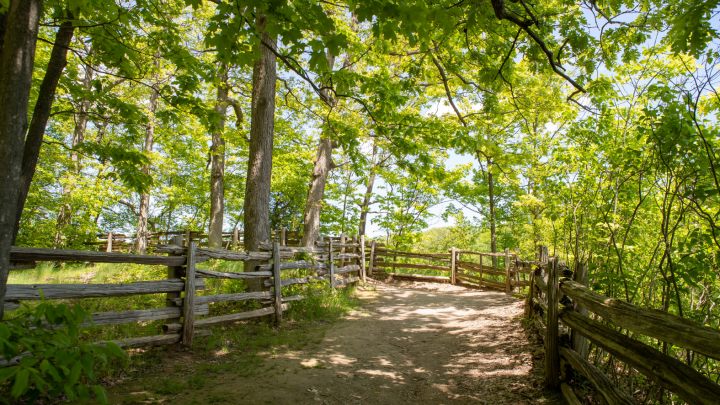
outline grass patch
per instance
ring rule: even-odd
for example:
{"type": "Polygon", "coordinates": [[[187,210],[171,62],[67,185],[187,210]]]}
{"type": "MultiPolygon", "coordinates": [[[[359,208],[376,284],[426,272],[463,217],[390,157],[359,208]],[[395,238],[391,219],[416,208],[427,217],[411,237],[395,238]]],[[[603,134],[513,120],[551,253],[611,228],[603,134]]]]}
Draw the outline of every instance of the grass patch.
{"type": "MultiPolygon", "coordinates": [[[[201,389],[206,386],[214,374],[231,372],[239,377],[278,372],[277,368],[264,365],[267,358],[279,353],[301,350],[308,345],[320,343],[324,337],[326,328],[341,316],[359,307],[361,301],[354,296],[355,288],[350,286],[333,291],[327,282],[301,286],[297,285],[283,288],[283,296],[302,294],[307,299],[292,302],[280,327],[274,327],[271,316],[263,320],[251,320],[234,324],[214,327],[212,336],[196,340],[192,352],[219,360],[194,366],[183,363],[171,366],[170,372],[176,376],[154,382],[150,391],[160,395],[176,395],[186,389],[201,389]],[[191,369],[192,377],[183,375],[191,369]]],[[[8,284],[78,284],[123,283],[166,279],[167,269],[163,266],[148,266],[129,264],[98,264],[94,265],[39,263],[35,269],[10,272],[8,284]]],[[[125,362],[110,364],[97,363],[95,373],[100,379],[132,381],[161,370],[170,350],[167,346],[129,350],[125,362]]],[[[97,312],[139,310],[165,307],[166,294],[149,294],[125,297],[53,300],[72,305],[78,304],[89,313],[97,312]]],[[[84,341],[105,341],[163,334],[161,327],[165,320],[81,328],[79,332],[84,341]]],[[[207,289],[198,291],[198,295],[209,295],[244,292],[248,290],[247,284],[240,280],[205,279],[207,289]]],[[[254,301],[210,303],[210,317],[252,310],[261,307],[254,301]]],[[[221,271],[241,271],[244,263],[211,261],[203,267],[221,271]]],[[[124,403],[136,403],[147,400],[146,395],[125,395],[115,400],[124,403]]],[[[289,270],[283,272],[283,278],[303,277],[313,273],[309,270],[289,270]]],[[[7,312],[5,318],[14,318],[27,308],[7,312]]],[[[23,301],[31,309],[41,301],[23,301]]],[[[226,399],[218,397],[215,402],[222,402],[226,399]]]]}

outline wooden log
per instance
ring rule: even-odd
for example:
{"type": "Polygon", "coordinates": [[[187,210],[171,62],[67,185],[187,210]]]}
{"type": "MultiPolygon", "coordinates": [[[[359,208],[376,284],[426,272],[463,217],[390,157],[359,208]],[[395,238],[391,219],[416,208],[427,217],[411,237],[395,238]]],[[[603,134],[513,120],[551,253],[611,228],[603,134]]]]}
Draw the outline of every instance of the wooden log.
{"type": "MultiPolygon", "coordinates": [[[[268,307],[256,310],[244,312],[196,320],[194,325],[196,329],[205,328],[223,324],[231,323],[243,320],[266,316],[275,313],[275,309],[272,307],[268,307]]],[[[288,304],[282,304],[281,307],[283,311],[289,309],[288,304]]]]}
{"type": "MultiPolygon", "coordinates": [[[[359,258],[359,254],[345,253],[333,253],[332,256],[332,260],[349,259],[354,259],[359,258]]],[[[315,256],[317,260],[326,261],[330,261],[329,255],[325,254],[320,254],[315,256]]]]}
{"type": "Polygon", "coordinates": [[[482,278],[484,271],[483,261],[483,257],[482,256],[478,256],[478,272],[480,277],[482,278]]]}
{"type": "MultiPolygon", "coordinates": [[[[29,300],[41,300],[40,290],[42,289],[45,299],[59,299],[105,297],[126,296],[184,291],[185,282],[179,278],[172,280],[143,281],[121,284],[12,284],[7,285],[6,296],[6,301],[29,300]]],[[[204,280],[197,280],[196,289],[205,289],[204,280]]]]}
{"type": "Polygon", "coordinates": [[[514,287],[521,287],[530,286],[530,281],[524,280],[517,281],[515,280],[511,280],[510,284],[514,287]]]}
{"type": "Polygon", "coordinates": [[[233,250],[236,251],[238,250],[239,240],[239,231],[237,227],[235,227],[233,231],[232,242],[233,250]]]}
{"type": "MultiPolygon", "coordinates": [[[[272,298],[272,294],[268,291],[264,291],[260,292],[235,293],[229,294],[207,295],[197,296],[195,298],[196,307],[198,305],[219,302],[233,301],[252,300],[268,299],[272,298]]],[[[183,306],[184,299],[180,297],[171,300],[172,305],[177,306],[175,307],[183,306]]]]}
{"type": "Polygon", "coordinates": [[[547,328],[543,323],[541,318],[537,317],[534,321],[534,324],[537,330],[540,337],[542,338],[543,342],[545,342],[547,338],[547,328]]]}
{"type": "MultiPolygon", "coordinates": [[[[281,287],[284,287],[297,284],[306,284],[316,282],[321,282],[329,280],[329,276],[325,276],[319,277],[308,276],[303,278],[297,278],[285,279],[281,280],[281,287]]],[[[264,286],[268,287],[272,287],[274,284],[274,280],[275,279],[271,278],[264,281],[264,286]]]]}
{"type": "Polygon", "coordinates": [[[581,303],[589,310],[599,315],[606,321],[620,327],[695,351],[716,359],[720,359],[720,331],[671,314],[664,311],[639,307],[621,300],[605,297],[576,282],[564,279],[561,286],[562,291],[575,301],[581,303]]]}
{"type": "Polygon", "coordinates": [[[339,279],[335,281],[335,287],[341,286],[347,284],[356,282],[360,280],[360,278],[356,276],[357,277],[352,277],[339,279]]]}
{"type": "MultiPolygon", "coordinates": [[[[182,339],[182,335],[178,333],[174,334],[168,334],[126,339],[113,341],[116,344],[125,349],[143,347],[168,345],[180,342],[182,339]]],[[[212,330],[205,330],[201,331],[195,331],[194,338],[199,338],[212,335],[212,330]]]]}
{"type": "Polygon", "coordinates": [[[483,278],[481,281],[481,285],[486,285],[490,287],[504,289],[506,283],[493,280],[491,280],[483,278]]]}
{"type": "Polygon", "coordinates": [[[503,253],[495,253],[477,252],[465,250],[457,250],[457,253],[462,254],[468,254],[485,256],[492,257],[503,257],[506,255],[503,253]]]}
{"type": "Polygon", "coordinates": [[[535,277],[534,281],[535,285],[539,288],[541,292],[547,294],[548,290],[548,287],[545,281],[542,276],[537,276],[539,277],[535,277]]]}
{"type": "Polygon", "coordinates": [[[483,274],[502,276],[503,276],[507,275],[505,271],[499,271],[494,270],[495,268],[487,266],[488,267],[484,267],[482,272],[475,268],[460,266],[462,267],[458,267],[458,270],[468,271],[478,273],[482,275],[483,274]]]}
{"type": "Polygon", "coordinates": [[[456,273],[456,281],[459,280],[472,284],[480,284],[480,282],[476,280],[471,279],[466,277],[466,275],[458,273],[457,275],[456,273]]]}
{"type": "Polygon", "coordinates": [[[204,278],[210,278],[233,279],[252,279],[272,277],[273,273],[269,271],[243,272],[221,272],[204,269],[196,269],[196,273],[197,277],[204,278]]]}
{"type": "Polygon", "coordinates": [[[21,262],[17,261],[19,262],[10,262],[8,270],[12,271],[21,270],[28,270],[36,268],[36,262],[21,262]]]}
{"type": "Polygon", "coordinates": [[[370,260],[368,270],[369,268],[369,275],[373,274],[375,258],[376,242],[377,241],[373,240],[371,246],[370,260]]]}
{"type": "Polygon", "coordinates": [[[24,247],[12,246],[11,249],[10,261],[17,262],[44,261],[75,261],[105,263],[128,263],[150,265],[180,266],[185,265],[186,257],[174,257],[147,255],[141,255],[121,253],[114,253],[91,251],[24,247]]]}
{"type": "MultiPolygon", "coordinates": [[[[334,249],[349,248],[354,248],[359,247],[359,244],[354,242],[353,243],[349,243],[345,242],[345,243],[334,241],[333,242],[334,249]]],[[[326,248],[322,251],[327,252],[327,247],[329,246],[328,242],[318,242],[317,241],[316,246],[326,248]]]]}
{"type": "Polygon", "coordinates": [[[21,308],[21,305],[16,301],[5,301],[4,304],[4,311],[9,311],[16,310],[21,308]]]}
{"type": "Polygon", "coordinates": [[[541,298],[537,297],[536,296],[533,300],[535,304],[539,306],[546,314],[547,312],[547,304],[541,298]]]}
{"type": "Polygon", "coordinates": [[[414,281],[429,282],[433,282],[448,283],[451,281],[449,277],[435,276],[430,276],[415,274],[393,273],[388,273],[388,275],[395,279],[406,279],[414,281]]]}
{"type": "MultiPolygon", "coordinates": [[[[135,322],[143,322],[159,320],[168,320],[177,319],[183,315],[183,307],[165,307],[163,308],[158,308],[142,310],[136,310],[112,312],[105,312],[93,313],[82,323],[78,326],[85,327],[119,324],[135,322]]],[[[210,313],[208,304],[196,304],[195,309],[197,315],[207,315],[210,313]]],[[[50,329],[58,329],[65,326],[60,325],[51,325],[43,320],[43,325],[50,329]]]]}
{"type": "MultiPolygon", "coordinates": [[[[173,279],[180,278],[182,273],[184,273],[184,269],[179,266],[167,266],[167,279],[173,279]]],[[[181,292],[170,292],[166,294],[166,306],[173,306],[172,300],[181,297],[181,292]]],[[[181,245],[182,243],[182,235],[177,235],[172,238],[174,244],[181,245]]],[[[168,322],[172,323],[181,322],[181,314],[175,318],[169,319],[168,318],[168,322]]]]}
{"type": "Polygon", "coordinates": [[[410,252],[397,250],[393,250],[381,248],[377,248],[377,253],[381,253],[397,255],[401,256],[405,255],[406,256],[415,256],[423,258],[450,258],[450,253],[426,253],[410,252]]]}
{"type": "Polygon", "coordinates": [[[566,400],[568,404],[569,405],[582,405],[581,403],[570,386],[563,382],[562,384],[561,382],[561,391],[566,400]]]}
{"type": "MultiPolygon", "coordinates": [[[[272,259],[272,252],[239,252],[223,249],[197,248],[196,255],[199,262],[210,258],[231,261],[266,261],[272,259]]],[[[168,253],[183,255],[187,255],[187,247],[174,245],[156,245],[155,253],[168,253]]],[[[281,259],[291,259],[295,254],[287,250],[281,253],[281,259]]],[[[129,255],[132,256],[139,256],[137,255],[129,255]]]]}
{"type": "Polygon", "coordinates": [[[559,296],[558,271],[557,258],[553,258],[550,269],[548,284],[548,293],[547,330],[547,338],[545,342],[545,387],[549,389],[559,389],[560,382],[559,378],[560,370],[558,348],[559,344],[558,335],[558,314],[559,296]]]}
{"type": "MultiPolygon", "coordinates": [[[[320,262],[316,263],[309,261],[296,261],[292,262],[284,262],[280,263],[280,270],[299,269],[325,269],[329,268],[328,264],[320,262]]],[[[274,264],[266,264],[256,267],[260,271],[268,271],[273,269],[274,264]]]]}
{"type": "Polygon", "coordinates": [[[337,275],[346,273],[350,272],[359,271],[362,269],[359,265],[351,264],[334,270],[334,274],[337,275]]]}
{"type": "MultiPolygon", "coordinates": [[[[589,354],[588,349],[588,343],[586,338],[572,329],[571,334],[572,349],[583,358],[588,359],[589,354]]],[[[575,281],[587,288],[588,286],[588,271],[586,266],[582,266],[574,273],[574,281],[575,281]]],[[[582,316],[588,316],[590,311],[581,304],[579,300],[574,301],[574,310],[582,316]]],[[[561,291],[562,289],[562,282],[561,284],[561,291]]]]}
{"type": "MultiPolygon", "coordinates": [[[[273,288],[274,292],[274,306],[276,318],[276,324],[279,325],[282,323],[282,292],[281,283],[275,283],[273,288]]],[[[281,280],[280,253],[280,244],[275,241],[273,251],[273,267],[274,265],[273,274],[274,280],[281,280]]]]}
{"type": "MultiPolygon", "coordinates": [[[[282,297],[282,303],[301,300],[306,299],[307,297],[303,295],[293,295],[295,296],[282,297]]],[[[265,301],[261,301],[261,304],[274,304],[274,300],[267,300],[265,301]]]]}
{"type": "Polygon", "coordinates": [[[186,283],[184,294],[183,319],[183,333],[182,344],[187,347],[192,347],[194,338],[195,304],[195,257],[197,246],[197,242],[190,242],[187,250],[188,252],[185,283],[186,283]]]}
{"type": "Polygon", "coordinates": [[[112,253],[113,247],[113,233],[111,232],[109,232],[107,237],[107,241],[106,252],[108,253],[112,253]]]}
{"type": "Polygon", "coordinates": [[[366,260],[365,253],[365,236],[361,234],[360,239],[360,247],[361,257],[360,261],[361,269],[361,277],[364,284],[366,281],[366,267],[365,258],[366,260]]]}
{"type": "Polygon", "coordinates": [[[461,276],[465,278],[477,281],[482,281],[482,277],[471,275],[469,274],[457,273],[458,278],[459,277],[461,276]]]}
{"type": "Polygon", "coordinates": [[[533,311],[534,287],[533,289],[535,273],[531,273],[529,283],[530,288],[528,290],[527,297],[525,303],[524,313],[527,320],[532,319],[534,315],[533,311]]]}
{"type": "Polygon", "coordinates": [[[330,285],[331,289],[336,287],[335,286],[335,276],[334,272],[335,268],[334,260],[333,245],[333,241],[331,238],[329,241],[329,248],[327,258],[329,266],[329,271],[330,285]]]}
{"type": "Polygon", "coordinates": [[[600,370],[572,350],[561,346],[560,351],[561,356],[576,370],[586,378],[592,384],[596,391],[602,398],[607,405],[637,405],[637,402],[629,395],[615,386],[611,379],[600,370]]]}
{"type": "Polygon", "coordinates": [[[403,268],[422,269],[426,269],[442,271],[449,271],[452,269],[449,267],[441,266],[427,265],[407,263],[392,263],[376,262],[374,267],[392,267],[403,268]]]}
{"type": "Polygon", "coordinates": [[[506,287],[505,288],[506,293],[510,293],[512,290],[511,278],[510,267],[510,261],[509,248],[505,248],[505,258],[504,262],[505,266],[506,287]]]}
{"type": "Polygon", "coordinates": [[[582,316],[568,309],[561,311],[560,318],[564,324],[576,330],[598,346],[604,349],[657,383],[677,395],[686,402],[693,404],[717,404],[720,399],[720,385],[709,379],[693,368],[676,359],[610,328],[597,321],[582,316]]]}
{"type": "MultiPolygon", "coordinates": [[[[328,248],[322,247],[307,247],[285,246],[281,246],[281,257],[283,253],[286,255],[289,253],[295,254],[300,253],[308,253],[313,254],[326,253],[328,250],[328,248]]],[[[259,250],[272,250],[272,245],[268,243],[263,243],[259,245],[259,250]]]]}
{"type": "Polygon", "coordinates": [[[456,272],[457,274],[456,262],[457,258],[456,257],[456,248],[452,246],[451,251],[451,259],[450,257],[451,263],[451,284],[455,285],[456,283],[456,272]]]}

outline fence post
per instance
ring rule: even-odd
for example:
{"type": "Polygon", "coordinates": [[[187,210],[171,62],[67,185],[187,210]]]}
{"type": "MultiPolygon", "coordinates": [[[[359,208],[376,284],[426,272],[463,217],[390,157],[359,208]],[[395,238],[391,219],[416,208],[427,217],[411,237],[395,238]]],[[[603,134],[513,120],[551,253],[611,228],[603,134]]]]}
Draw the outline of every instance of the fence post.
{"type": "Polygon", "coordinates": [[[534,283],[535,275],[534,271],[530,273],[529,284],[529,289],[525,304],[525,318],[530,321],[533,317],[534,293],[535,286],[534,283]]]}
{"type": "Polygon", "coordinates": [[[510,293],[512,291],[511,280],[510,265],[510,261],[509,248],[505,248],[505,265],[506,281],[506,285],[505,287],[506,293],[510,293]]]}
{"type": "MultiPolygon", "coordinates": [[[[167,279],[177,279],[182,271],[182,266],[167,266],[167,279]]],[[[172,299],[181,297],[181,292],[171,292],[166,294],[166,307],[173,307],[174,305],[172,299]]],[[[182,246],[183,242],[183,235],[178,235],[173,237],[172,244],[182,246]]],[[[172,318],[167,320],[167,323],[173,324],[176,323],[180,323],[181,318],[172,318]]],[[[175,343],[172,347],[176,349],[179,347],[175,343]]]]}
{"type": "MultiPolygon", "coordinates": [[[[340,238],[340,244],[344,245],[346,242],[346,237],[345,232],[342,232],[340,238]]],[[[345,265],[345,261],[344,259],[340,259],[339,262],[339,267],[343,267],[345,265]]],[[[346,251],[345,247],[342,247],[339,253],[341,254],[346,252],[346,251]]]]}
{"type": "Polygon", "coordinates": [[[450,249],[451,253],[451,284],[454,285],[456,284],[456,249],[457,248],[453,247],[450,249]]]}
{"type": "Polygon", "coordinates": [[[232,241],[233,249],[233,250],[237,251],[238,249],[239,235],[239,231],[237,227],[235,227],[233,231],[232,241]]]}
{"type": "Polygon", "coordinates": [[[108,232],[108,234],[107,239],[108,237],[106,252],[107,252],[111,253],[113,248],[113,234],[112,232],[108,232]]]}
{"type": "Polygon", "coordinates": [[[328,247],[329,245],[328,254],[328,260],[330,269],[330,274],[331,288],[335,289],[335,275],[334,273],[335,269],[333,259],[333,243],[332,238],[329,238],[328,247]]]}
{"type": "Polygon", "coordinates": [[[366,281],[366,272],[365,251],[365,239],[364,235],[360,235],[360,248],[361,256],[360,260],[361,270],[361,277],[364,284],[366,281]]]}
{"type": "MultiPolygon", "coordinates": [[[[571,329],[571,338],[573,350],[586,360],[588,359],[588,343],[587,339],[575,330],[571,329]]],[[[579,266],[573,276],[574,280],[575,281],[587,287],[588,287],[588,271],[586,266],[579,266]]],[[[581,304],[575,301],[574,306],[574,310],[584,316],[588,317],[588,310],[581,304]]]]}
{"type": "Polygon", "coordinates": [[[195,307],[194,303],[195,293],[195,253],[197,246],[197,242],[190,242],[188,247],[187,262],[185,276],[185,295],[183,303],[183,328],[182,345],[192,348],[194,335],[194,311],[195,307]]]}
{"type": "Polygon", "coordinates": [[[480,279],[478,282],[479,286],[482,287],[483,266],[483,255],[481,254],[477,256],[479,256],[479,267],[480,267],[479,271],[479,275],[480,279]]]}
{"type": "Polygon", "coordinates": [[[280,243],[274,241],[273,246],[273,265],[274,287],[274,300],[275,304],[276,324],[279,325],[282,323],[282,295],[281,290],[282,286],[281,281],[281,270],[280,263],[281,265],[280,254],[280,243]]]}
{"type": "Polygon", "coordinates": [[[548,264],[549,275],[547,284],[548,290],[548,307],[546,328],[547,332],[545,343],[545,387],[549,389],[558,389],[560,385],[559,375],[560,369],[559,363],[558,320],[559,288],[559,269],[557,257],[553,257],[548,264]]]}
{"type": "Polygon", "coordinates": [[[368,270],[368,275],[372,276],[373,275],[375,254],[376,242],[374,239],[371,244],[371,248],[370,259],[368,270]]]}
{"type": "Polygon", "coordinates": [[[189,247],[190,246],[191,238],[191,231],[188,229],[186,229],[185,234],[185,246],[189,247]]]}

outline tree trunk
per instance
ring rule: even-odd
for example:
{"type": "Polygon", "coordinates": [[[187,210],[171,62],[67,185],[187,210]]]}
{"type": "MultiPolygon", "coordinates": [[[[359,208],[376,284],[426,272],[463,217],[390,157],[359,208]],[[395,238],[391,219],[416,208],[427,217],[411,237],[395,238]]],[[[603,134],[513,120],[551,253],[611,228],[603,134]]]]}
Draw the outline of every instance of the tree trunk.
{"type": "Polygon", "coordinates": [[[208,245],[212,248],[222,248],[222,234],[224,210],[224,180],[225,158],[225,142],[223,137],[223,133],[228,103],[229,88],[227,85],[227,65],[221,65],[219,75],[219,82],[217,90],[217,98],[214,111],[216,115],[213,121],[212,144],[210,149],[211,157],[210,208],[210,220],[208,236],[208,245]]]}
{"type": "MultiPolygon", "coordinates": [[[[148,220],[150,201],[150,193],[146,192],[141,195],[140,207],[139,212],[136,239],[136,254],[146,254],[148,231],[148,220]]],[[[159,95],[159,83],[153,83],[149,104],[149,121],[146,126],[145,151],[152,152],[154,144],[154,132],[155,116],[157,108],[157,102],[159,95]]],[[[142,173],[150,174],[151,165],[143,165],[142,173]]],[[[156,68],[159,64],[156,59],[156,68]]]]}
{"type": "MultiPolygon", "coordinates": [[[[41,84],[24,146],[21,165],[20,194],[17,204],[16,221],[12,242],[14,246],[19,229],[22,214],[36,168],[47,123],[50,116],[58,83],[67,64],[67,54],[74,32],[74,27],[71,21],[64,21],[56,33],[55,41],[43,80],[41,84]]],[[[67,10],[67,18],[72,19],[73,15],[67,10]]]]}
{"type": "Polygon", "coordinates": [[[0,204],[3,208],[0,212],[0,320],[4,314],[4,301],[9,270],[10,249],[14,235],[21,169],[21,159],[23,151],[23,143],[27,128],[27,118],[29,97],[31,88],[39,19],[42,12],[42,0],[14,0],[10,2],[6,20],[6,30],[3,38],[2,51],[0,62],[0,123],[0,204]]]}
{"type": "MultiPolygon", "coordinates": [[[[72,146],[73,148],[84,141],[91,103],[89,99],[83,98],[80,103],[73,135],[72,146]]],[[[70,222],[73,212],[70,204],[67,201],[61,208],[58,214],[57,225],[54,246],[59,247],[60,241],[62,234],[62,228],[70,222]]],[[[89,91],[92,90],[91,85],[94,75],[94,71],[90,65],[85,65],[85,75],[83,81],[84,88],[89,91]]],[[[81,170],[80,161],[77,154],[73,150],[70,154],[75,176],[79,175],[81,170]]],[[[63,198],[68,198],[73,188],[73,184],[63,186],[61,193],[63,198]]]]}
{"type": "MultiPolygon", "coordinates": [[[[253,81],[251,123],[248,166],[246,184],[246,192],[244,204],[244,246],[246,251],[256,251],[261,242],[270,238],[269,219],[269,206],[271,186],[276,80],[276,55],[266,46],[276,47],[276,39],[270,37],[264,30],[267,18],[264,14],[259,14],[257,20],[257,27],[261,32],[260,37],[263,42],[259,46],[260,58],[255,61],[253,68],[253,81]]],[[[251,281],[249,286],[251,291],[261,291],[260,279],[251,281]]],[[[251,271],[260,263],[249,261],[246,270],[251,271]]]]}
{"type": "MultiPolygon", "coordinates": [[[[337,142],[331,140],[329,137],[321,136],[318,147],[313,169],[311,182],[310,182],[304,215],[304,222],[302,246],[307,247],[312,247],[319,235],[320,217],[327,178],[331,170],[336,167],[332,159],[332,150],[337,146],[337,142]]],[[[326,55],[330,70],[332,70],[335,60],[335,56],[328,53],[326,55]]],[[[330,100],[329,92],[325,88],[322,92],[326,100],[330,100]]]]}
{"type": "MultiPolygon", "coordinates": [[[[489,196],[489,208],[490,222],[491,242],[491,252],[496,254],[496,226],[495,209],[494,192],[493,175],[489,172],[490,166],[490,162],[488,162],[488,174],[489,196]]],[[[492,263],[493,267],[497,267],[497,257],[493,256],[492,259],[492,263]]]]}
{"type": "Polygon", "coordinates": [[[323,200],[324,191],[329,173],[335,166],[332,157],[332,151],[337,143],[327,138],[322,138],[319,142],[316,157],[314,164],[312,178],[309,187],[304,216],[304,224],[302,246],[311,247],[317,239],[319,234],[320,216],[323,200]]]}
{"type": "Polygon", "coordinates": [[[369,209],[370,202],[372,195],[374,185],[375,175],[375,167],[377,159],[377,145],[373,144],[373,151],[370,168],[368,181],[366,191],[363,202],[360,208],[361,208],[360,218],[359,231],[358,230],[360,236],[366,235],[366,230],[367,216],[369,209]]]}

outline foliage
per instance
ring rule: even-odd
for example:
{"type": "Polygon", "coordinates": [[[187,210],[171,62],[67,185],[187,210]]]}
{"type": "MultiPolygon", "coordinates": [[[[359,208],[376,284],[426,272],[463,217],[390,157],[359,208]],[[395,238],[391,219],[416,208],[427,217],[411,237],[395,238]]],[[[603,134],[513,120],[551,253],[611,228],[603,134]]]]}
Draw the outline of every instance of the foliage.
{"type": "Polygon", "coordinates": [[[30,353],[21,357],[18,364],[0,368],[0,387],[5,393],[1,398],[4,403],[9,403],[9,398],[26,397],[32,404],[41,394],[52,398],[62,393],[70,400],[89,398],[91,390],[100,403],[107,404],[107,398],[104,388],[94,384],[97,380],[94,369],[96,358],[104,362],[118,358],[125,358],[125,353],[116,343],[108,342],[103,345],[80,342],[78,328],[88,315],[78,304],[72,307],[65,304],[55,305],[44,302],[31,309],[26,307],[28,316],[24,315],[0,322],[0,352],[5,359],[12,359],[24,353],[30,353]]]}

